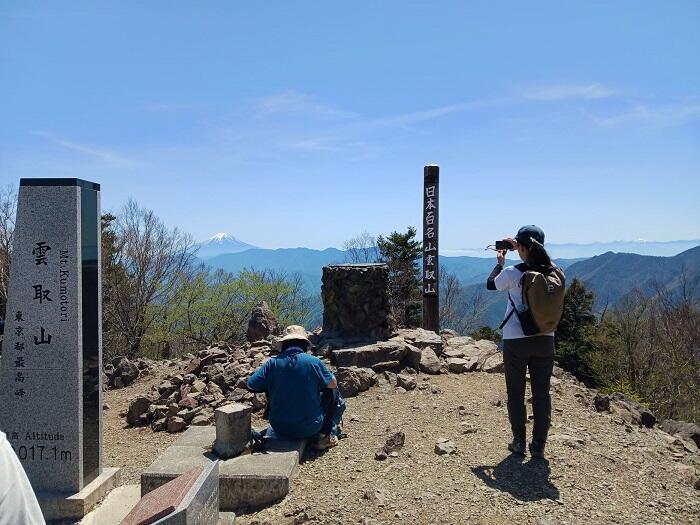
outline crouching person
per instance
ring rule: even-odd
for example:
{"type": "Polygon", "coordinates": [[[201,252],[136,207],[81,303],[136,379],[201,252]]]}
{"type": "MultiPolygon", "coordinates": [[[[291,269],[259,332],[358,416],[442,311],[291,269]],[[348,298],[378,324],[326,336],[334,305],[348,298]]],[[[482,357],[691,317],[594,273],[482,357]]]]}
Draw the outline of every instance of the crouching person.
{"type": "Polygon", "coordinates": [[[305,353],[310,344],[304,327],[293,325],[286,328],[281,340],[281,352],[268,360],[250,376],[247,382],[248,388],[255,392],[265,392],[267,396],[269,422],[274,433],[284,437],[296,439],[309,439],[312,446],[319,450],[330,448],[337,445],[341,418],[346,405],[338,392],[336,379],[320,359],[312,355],[305,353]]]}

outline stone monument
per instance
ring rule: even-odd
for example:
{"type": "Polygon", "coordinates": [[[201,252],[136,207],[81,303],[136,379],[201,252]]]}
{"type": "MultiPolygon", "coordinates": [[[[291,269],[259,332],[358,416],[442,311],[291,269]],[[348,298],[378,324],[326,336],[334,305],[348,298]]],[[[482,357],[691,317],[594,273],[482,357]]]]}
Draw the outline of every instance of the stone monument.
{"type": "Polygon", "coordinates": [[[364,264],[340,264],[324,266],[322,274],[323,326],[324,337],[369,341],[386,340],[392,336],[396,328],[389,297],[389,270],[387,264],[375,263],[364,264]]]}
{"type": "Polygon", "coordinates": [[[20,459],[38,498],[46,519],[80,517],[118,481],[118,469],[102,469],[101,279],[100,262],[100,189],[98,184],[76,179],[22,179],[20,183],[0,376],[0,426],[20,459]]]}

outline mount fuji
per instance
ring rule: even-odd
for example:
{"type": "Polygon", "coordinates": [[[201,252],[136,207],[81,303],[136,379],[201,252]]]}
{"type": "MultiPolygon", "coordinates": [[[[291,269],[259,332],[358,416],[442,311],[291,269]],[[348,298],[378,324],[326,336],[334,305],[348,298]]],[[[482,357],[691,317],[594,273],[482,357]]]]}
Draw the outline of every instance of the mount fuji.
{"type": "Polygon", "coordinates": [[[237,253],[256,248],[255,246],[242,241],[226,233],[219,233],[206,240],[198,244],[198,251],[197,256],[201,258],[208,258],[225,254],[237,253]]]}

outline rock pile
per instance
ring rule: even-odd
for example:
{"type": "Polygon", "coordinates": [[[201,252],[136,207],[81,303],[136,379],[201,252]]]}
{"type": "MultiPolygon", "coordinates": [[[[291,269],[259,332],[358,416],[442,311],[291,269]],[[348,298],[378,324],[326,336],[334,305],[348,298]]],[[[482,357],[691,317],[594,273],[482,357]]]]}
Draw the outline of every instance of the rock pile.
{"type": "Polygon", "coordinates": [[[156,366],[155,362],[146,358],[139,358],[131,361],[124,356],[116,356],[111,362],[104,366],[103,370],[105,375],[105,384],[111,389],[117,389],[122,388],[131,384],[139,377],[150,374],[152,369],[156,366]]]}
{"type": "Polygon", "coordinates": [[[445,331],[440,335],[419,328],[399,330],[397,334],[388,340],[366,345],[346,347],[336,340],[321,340],[321,344],[330,345],[331,349],[321,351],[330,356],[332,362],[338,369],[339,381],[346,397],[354,395],[370,387],[375,382],[372,373],[387,373],[395,385],[406,390],[412,390],[417,386],[414,378],[410,377],[411,373],[422,372],[429,374],[458,373],[481,371],[492,373],[503,372],[503,359],[495,343],[486,340],[476,341],[469,337],[456,336],[452,331],[445,331]],[[366,379],[361,381],[359,375],[366,379]]]}
{"type": "Polygon", "coordinates": [[[200,351],[195,355],[189,354],[184,357],[178,370],[168,376],[148,394],[138,396],[131,401],[128,409],[124,416],[130,426],[149,425],[155,431],[181,432],[191,425],[208,425],[212,423],[215,409],[224,404],[232,402],[242,402],[252,405],[254,410],[261,410],[266,406],[265,394],[254,394],[246,389],[246,379],[271,353],[271,343],[267,340],[235,347],[212,347],[200,351]]]}
{"type": "Polygon", "coordinates": [[[596,411],[601,412],[607,412],[619,417],[625,422],[629,424],[651,428],[656,424],[656,417],[651,411],[639,403],[624,394],[618,392],[609,395],[597,394],[593,401],[596,411]]]}

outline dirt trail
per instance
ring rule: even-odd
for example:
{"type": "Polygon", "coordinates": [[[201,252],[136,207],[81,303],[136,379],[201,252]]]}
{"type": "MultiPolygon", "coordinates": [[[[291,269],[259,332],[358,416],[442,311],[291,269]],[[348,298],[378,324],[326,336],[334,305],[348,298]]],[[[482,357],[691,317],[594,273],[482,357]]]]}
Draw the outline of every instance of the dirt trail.
{"type": "Polygon", "coordinates": [[[320,456],[309,455],[301,466],[289,496],[279,505],[238,518],[239,524],[378,524],[389,523],[440,524],[465,523],[488,524],[700,523],[700,495],[684,477],[698,467],[698,458],[671,448],[661,432],[617,423],[608,415],[595,413],[589,406],[592,393],[567,381],[553,387],[553,426],[547,452],[550,461],[519,461],[508,454],[505,445],[509,437],[503,374],[476,373],[459,375],[419,376],[419,383],[428,382],[440,392],[432,394],[430,388],[399,393],[385,383],[349,400],[345,423],[349,436],[340,446],[320,456]],[[404,431],[407,440],[398,457],[375,461],[374,453],[394,430],[404,431]],[[457,447],[456,455],[437,456],[434,451],[435,443],[441,437],[452,439],[457,447]],[[463,420],[478,427],[477,433],[462,433],[460,424],[463,420]]]}

